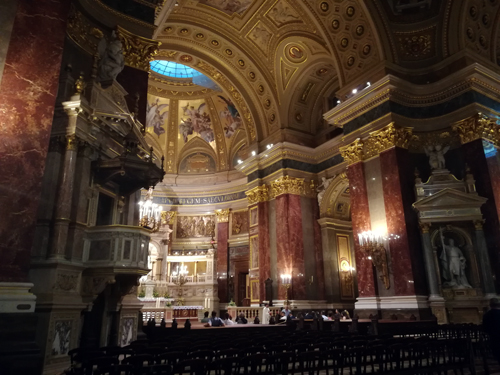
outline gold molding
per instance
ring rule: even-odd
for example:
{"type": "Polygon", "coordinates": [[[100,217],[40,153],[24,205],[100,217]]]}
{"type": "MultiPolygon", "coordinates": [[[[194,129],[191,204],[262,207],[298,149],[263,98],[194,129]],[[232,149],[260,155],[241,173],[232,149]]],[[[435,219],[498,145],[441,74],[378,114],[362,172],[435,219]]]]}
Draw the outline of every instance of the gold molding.
{"type": "Polygon", "coordinates": [[[457,133],[462,144],[465,144],[480,139],[484,139],[489,141],[497,147],[500,147],[500,127],[498,124],[496,119],[488,117],[480,113],[458,122],[452,126],[453,131],[457,133]]]}
{"type": "Polygon", "coordinates": [[[117,36],[122,43],[124,58],[125,56],[125,64],[131,67],[149,72],[150,66],[149,62],[153,60],[154,56],[158,54],[158,49],[161,44],[161,42],[139,36],[132,33],[123,28],[118,25],[117,28],[117,36]]]}
{"type": "Polygon", "coordinates": [[[430,223],[424,222],[420,222],[419,225],[422,233],[429,233],[431,225],[430,223]]]}
{"type": "Polygon", "coordinates": [[[304,184],[304,178],[297,178],[291,177],[287,175],[279,178],[276,180],[271,182],[271,198],[274,198],[280,195],[284,194],[305,195],[304,184]]]}
{"type": "Polygon", "coordinates": [[[161,223],[165,225],[168,224],[168,225],[172,225],[176,216],[177,216],[177,211],[162,211],[161,214],[161,223]]]}
{"type": "Polygon", "coordinates": [[[224,223],[229,222],[229,216],[230,210],[229,208],[227,209],[223,209],[215,210],[215,214],[217,218],[217,223],[224,223]]]}
{"type": "Polygon", "coordinates": [[[256,187],[244,193],[247,195],[248,200],[248,204],[249,206],[257,203],[264,202],[269,200],[269,191],[267,185],[264,184],[256,187]]]}
{"type": "Polygon", "coordinates": [[[359,138],[354,141],[348,145],[339,148],[341,155],[348,164],[349,165],[359,162],[363,160],[363,147],[364,143],[359,138]]]}
{"type": "Polygon", "coordinates": [[[404,128],[396,127],[392,121],[390,124],[379,130],[370,133],[369,137],[365,142],[365,149],[364,158],[366,159],[379,154],[384,151],[393,147],[399,147],[407,150],[412,139],[412,128],[404,128]]]}

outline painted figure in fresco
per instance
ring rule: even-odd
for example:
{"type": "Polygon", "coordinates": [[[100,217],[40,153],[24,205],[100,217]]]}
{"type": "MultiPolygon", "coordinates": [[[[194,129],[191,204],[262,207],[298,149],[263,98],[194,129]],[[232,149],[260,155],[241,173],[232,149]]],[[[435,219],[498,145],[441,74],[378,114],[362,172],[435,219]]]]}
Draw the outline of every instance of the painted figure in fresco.
{"type": "Polygon", "coordinates": [[[159,136],[165,132],[163,125],[165,122],[168,115],[168,110],[162,113],[160,112],[169,106],[169,104],[159,104],[159,98],[157,98],[155,103],[151,105],[148,101],[147,105],[146,122],[146,127],[153,127],[154,132],[159,136]]]}
{"type": "Polygon", "coordinates": [[[227,99],[219,95],[219,99],[224,102],[226,106],[224,110],[220,112],[220,117],[225,120],[225,124],[223,124],[224,131],[227,138],[230,138],[240,126],[242,121],[239,113],[231,99],[227,99]]]}
{"type": "Polygon", "coordinates": [[[109,44],[104,37],[102,38],[98,46],[99,61],[98,68],[98,82],[112,81],[115,80],[117,76],[124,68],[124,59],[121,41],[117,37],[113,30],[109,44]]]}
{"type": "Polygon", "coordinates": [[[426,153],[429,158],[429,164],[432,170],[439,169],[445,169],[445,160],[444,156],[449,149],[449,146],[443,147],[438,144],[434,146],[432,145],[424,147],[426,153]]]}
{"type": "Polygon", "coordinates": [[[442,236],[443,249],[440,256],[440,260],[442,267],[442,275],[445,281],[443,284],[444,287],[450,287],[455,289],[462,288],[472,288],[467,279],[465,274],[466,260],[460,248],[454,245],[454,240],[450,238],[447,239],[448,245],[444,244],[444,239],[442,236]]]}
{"type": "Polygon", "coordinates": [[[182,136],[183,136],[184,142],[188,142],[188,136],[194,133],[198,133],[200,137],[209,143],[213,142],[215,139],[213,130],[211,126],[211,120],[209,115],[206,111],[206,104],[204,103],[202,104],[196,109],[188,103],[185,107],[182,107],[184,116],[187,116],[187,119],[181,119],[181,122],[179,126],[179,130],[182,136]]]}
{"type": "Polygon", "coordinates": [[[229,14],[236,13],[241,14],[249,7],[253,0],[204,0],[204,3],[229,14]]]}

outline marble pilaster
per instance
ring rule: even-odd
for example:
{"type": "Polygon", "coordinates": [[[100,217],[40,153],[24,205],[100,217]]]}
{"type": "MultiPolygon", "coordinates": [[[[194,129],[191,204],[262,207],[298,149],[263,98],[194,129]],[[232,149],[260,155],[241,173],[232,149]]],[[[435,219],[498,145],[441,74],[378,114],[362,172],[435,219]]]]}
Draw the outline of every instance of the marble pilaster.
{"type": "Polygon", "coordinates": [[[0,195],[0,205],[3,211],[9,213],[0,222],[0,232],[2,236],[0,243],[0,281],[22,282],[27,279],[34,230],[43,174],[47,153],[57,91],[59,73],[65,38],[66,22],[70,2],[59,0],[42,0],[33,2],[22,1],[18,4],[5,62],[0,89],[0,121],[3,125],[0,130],[2,141],[0,148],[0,171],[4,193],[0,195]]]}
{"type": "Polygon", "coordinates": [[[258,227],[259,259],[259,278],[260,300],[265,300],[265,280],[271,277],[271,261],[270,257],[269,218],[269,202],[267,201],[257,203],[258,211],[258,227]]]}
{"type": "Polygon", "coordinates": [[[427,282],[429,290],[429,300],[442,300],[439,284],[437,269],[435,258],[432,247],[432,244],[429,231],[430,225],[425,223],[420,223],[421,230],[422,244],[425,266],[427,282]]]}
{"type": "Polygon", "coordinates": [[[475,227],[475,244],[476,250],[480,271],[481,276],[483,284],[483,289],[486,297],[492,298],[496,296],[494,280],[493,277],[487,249],[486,240],[483,230],[483,224],[480,220],[474,223],[475,227]]]}
{"type": "Polygon", "coordinates": [[[393,147],[380,153],[380,158],[387,226],[388,233],[400,236],[390,241],[390,252],[394,284],[394,295],[399,296],[422,295],[426,293],[423,263],[420,257],[420,241],[417,216],[412,208],[413,198],[413,176],[412,171],[408,171],[407,165],[410,165],[408,158],[408,150],[397,147],[393,147]]]}
{"type": "Polygon", "coordinates": [[[228,288],[229,254],[228,238],[229,236],[229,222],[219,222],[217,225],[217,273],[218,293],[219,303],[228,303],[228,288]]]}
{"type": "MultiPolygon", "coordinates": [[[[316,280],[313,285],[317,288],[317,297],[320,301],[325,299],[325,282],[322,280],[325,280],[325,274],[323,252],[323,247],[322,238],[321,227],[318,221],[320,214],[319,207],[317,203],[317,198],[310,198],[310,202],[312,209],[313,236],[314,252],[315,266],[316,280]]],[[[304,220],[308,220],[305,217],[304,220]]]]}
{"type": "Polygon", "coordinates": [[[288,253],[289,237],[289,229],[288,212],[287,208],[288,204],[288,195],[284,194],[276,197],[275,201],[276,219],[280,221],[276,225],[276,244],[277,262],[278,271],[277,278],[278,292],[277,299],[282,300],[285,298],[285,290],[283,286],[282,288],[280,274],[289,273],[291,274],[292,270],[292,260],[290,254],[288,253]]]}
{"type": "Polygon", "coordinates": [[[362,162],[358,162],[350,165],[347,170],[347,175],[349,180],[352,218],[353,234],[355,250],[356,268],[359,296],[362,297],[375,297],[375,288],[372,263],[361,249],[359,243],[358,234],[371,229],[368,197],[365,180],[364,166],[362,162]]]}

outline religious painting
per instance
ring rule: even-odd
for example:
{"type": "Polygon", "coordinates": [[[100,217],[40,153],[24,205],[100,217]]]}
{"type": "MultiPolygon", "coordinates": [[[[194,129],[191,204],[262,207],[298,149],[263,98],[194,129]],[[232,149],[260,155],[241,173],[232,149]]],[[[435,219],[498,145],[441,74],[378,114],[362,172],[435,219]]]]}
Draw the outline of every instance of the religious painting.
{"type": "Polygon", "coordinates": [[[195,136],[199,136],[213,147],[215,148],[215,137],[210,115],[207,104],[204,100],[184,101],[179,102],[180,111],[179,112],[180,117],[179,120],[179,132],[184,143],[186,143],[195,136]]]}
{"type": "Polygon", "coordinates": [[[206,5],[217,9],[229,15],[236,13],[240,15],[244,13],[249,7],[252,4],[253,0],[200,0],[199,2],[206,5]]]}
{"type": "Polygon", "coordinates": [[[179,173],[194,173],[192,174],[201,173],[211,173],[216,171],[216,164],[213,158],[209,155],[205,153],[199,152],[185,158],[180,162],[179,169],[179,173]]]}
{"type": "Polygon", "coordinates": [[[344,298],[354,298],[354,287],[353,278],[351,266],[351,259],[350,240],[349,235],[337,234],[337,245],[338,263],[340,267],[339,272],[340,270],[341,297],[344,298]]]}
{"type": "Polygon", "coordinates": [[[165,129],[168,117],[169,109],[169,99],[157,97],[152,95],[148,95],[147,99],[146,126],[146,132],[155,134],[158,138],[167,131],[165,129]]]}
{"type": "Polygon", "coordinates": [[[214,102],[216,108],[219,114],[222,126],[224,131],[225,137],[229,139],[236,131],[240,127],[242,123],[242,119],[231,98],[227,98],[219,94],[217,98],[214,102]]]}
{"type": "Polygon", "coordinates": [[[134,341],[134,332],[135,320],[132,316],[128,318],[122,318],[121,329],[120,342],[120,346],[124,347],[130,344],[130,342],[134,341]]]}
{"type": "Polygon", "coordinates": [[[55,326],[51,349],[51,356],[67,356],[69,350],[72,327],[72,320],[60,320],[55,322],[55,326]]]}
{"type": "Polygon", "coordinates": [[[249,212],[250,223],[250,227],[254,226],[258,224],[258,206],[251,208],[249,212]]]}
{"type": "Polygon", "coordinates": [[[250,280],[250,288],[251,302],[260,302],[260,295],[259,280],[257,279],[254,279],[250,280]]]}
{"type": "Polygon", "coordinates": [[[232,235],[237,235],[245,233],[248,233],[249,228],[248,221],[248,215],[247,210],[243,210],[245,211],[240,211],[232,212],[231,215],[232,215],[231,220],[232,220],[231,231],[232,235]]]}
{"type": "Polygon", "coordinates": [[[215,219],[214,215],[208,215],[204,216],[178,216],[177,220],[176,237],[179,238],[190,238],[211,237],[215,237],[215,219]]]}
{"type": "Polygon", "coordinates": [[[249,245],[250,243],[250,269],[254,269],[259,267],[259,248],[258,235],[250,237],[249,245]]]}

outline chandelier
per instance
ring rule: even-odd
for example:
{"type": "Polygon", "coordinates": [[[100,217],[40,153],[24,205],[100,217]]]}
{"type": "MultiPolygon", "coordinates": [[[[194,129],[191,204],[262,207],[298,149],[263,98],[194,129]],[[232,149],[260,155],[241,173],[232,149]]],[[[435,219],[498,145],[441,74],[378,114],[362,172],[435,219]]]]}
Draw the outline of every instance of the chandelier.
{"type": "Polygon", "coordinates": [[[371,260],[376,269],[380,279],[382,280],[386,289],[390,289],[390,283],[387,258],[387,253],[385,245],[391,240],[395,240],[401,237],[399,235],[391,234],[386,234],[379,232],[366,231],[358,234],[359,242],[361,250],[364,251],[370,261],[371,260]]]}
{"type": "Polygon", "coordinates": [[[187,266],[183,265],[180,267],[180,269],[178,265],[176,271],[173,271],[171,281],[176,285],[179,287],[178,293],[178,297],[175,303],[179,306],[183,306],[185,301],[184,300],[183,295],[184,295],[183,291],[183,287],[188,281],[187,277],[186,277],[188,273],[187,268],[187,266]]]}
{"type": "Polygon", "coordinates": [[[139,225],[143,227],[147,228],[155,232],[159,230],[161,223],[161,217],[162,207],[157,204],[153,203],[153,189],[154,188],[150,187],[143,201],[139,201],[140,210],[139,214],[140,220],[139,225]]]}

